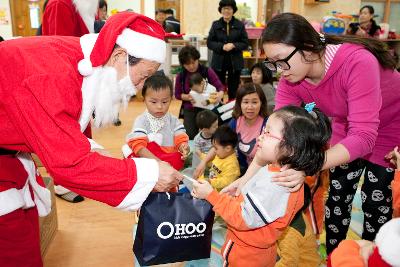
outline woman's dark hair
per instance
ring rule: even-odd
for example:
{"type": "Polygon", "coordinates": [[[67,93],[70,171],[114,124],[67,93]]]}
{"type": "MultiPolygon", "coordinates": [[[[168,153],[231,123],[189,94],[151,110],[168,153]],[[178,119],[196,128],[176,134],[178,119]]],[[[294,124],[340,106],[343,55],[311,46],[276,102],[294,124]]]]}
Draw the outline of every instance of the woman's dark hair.
{"type": "Polygon", "coordinates": [[[163,74],[157,73],[147,78],[144,83],[142,90],[142,96],[145,97],[147,91],[150,87],[151,90],[158,91],[165,90],[163,89],[168,88],[172,97],[173,93],[173,86],[171,81],[168,77],[163,74]]]}
{"type": "Polygon", "coordinates": [[[320,171],[325,161],[325,151],[332,132],[331,125],[328,117],[316,108],[310,113],[301,107],[295,106],[286,106],[275,111],[272,115],[283,121],[282,140],[279,145],[278,162],[282,166],[288,164],[290,167],[299,171],[304,171],[306,175],[314,175],[319,171],[320,171]]]}
{"type": "Polygon", "coordinates": [[[210,110],[207,110],[207,109],[200,112],[196,115],[196,126],[200,129],[207,129],[211,127],[213,123],[215,123],[218,119],[218,115],[210,110]]]}
{"type": "Polygon", "coordinates": [[[235,1],[233,0],[221,0],[219,3],[219,5],[218,10],[220,14],[222,9],[223,8],[228,6],[232,7],[233,11],[233,13],[236,13],[238,9],[235,1]]]}
{"type": "Polygon", "coordinates": [[[241,105],[242,101],[245,96],[253,93],[257,93],[261,102],[261,104],[259,114],[262,118],[266,118],[269,115],[267,109],[267,100],[264,93],[259,85],[252,83],[245,83],[243,86],[239,87],[238,92],[237,90],[235,105],[233,109],[232,117],[236,119],[238,119],[242,114],[241,105]]]}
{"type": "Polygon", "coordinates": [[[289,13],[282,13],[271,19],[267,24],[262,36],[262,43],[281,43],[296,47],[303,53],[302,51],[310,51],[319,54],[325,50],[326,44],[335,44],[350,43],[357,44],[362,46],[373,54],[384,68],[393,69],[396,67],[396,62],[388,50],[387,45],[381,41],[371,38],[364,38],[348,35],[339,36],[333,35],[324,35],[324,42],[320,35],[305,18],[297,14],[289,13]]]}
{"type": "Polygon", "coordinates": [[[190,77],[189,82],[190,89],[193,85],[197,85],[201,84],[201,83],[204,79],[202,75],[200,73],[196,72],[197,73],[193,73],[190,77]]]}
{"type": "Polygon", "coordinates": [[[189,45],[185,45],[180,51],[178,56],[179,62],[182,66],[185,64],[189,63],[193,60],[194,61],[200,59],[200,54],[198,50],[193,46],[189,45]]]}
{"type": "Polygon", "coordinates": [[[238,137],[236,132],[228,126],[226,125],[222,125],[217,129],[213,135],[212,140],[212,142],[215,142],[224,147],[229,146],[233,148],[237,147],[238,141],[238,137]]]}
{"type": "Polygon", "coordinates": [[[266,68],[265,65],[261,62],[257,62],[259,63],[254,64],[251,69],[250,71],[250,75],[252,73],[254,69],[260,69],[262,73],[262,84],[266,84],[268,83],[272,84],[273,80],[273,76],[272,71],[266,68]]]}
{"type": "Polygon", "coordinates": [[[374,14],[374,10],[373,6],[369,5],[366,5],[362,7],[359,11],[361,13],[364,8],[367,8],[370,14],[373,15],[374,14]]]}
{"type": "Polygon", "coordinates": [[[103,9],[101,8],[106,7],[106,11],[108,8],[108,6],[106,1],[104,0],[99,0],[99,9],[103,9]]]}

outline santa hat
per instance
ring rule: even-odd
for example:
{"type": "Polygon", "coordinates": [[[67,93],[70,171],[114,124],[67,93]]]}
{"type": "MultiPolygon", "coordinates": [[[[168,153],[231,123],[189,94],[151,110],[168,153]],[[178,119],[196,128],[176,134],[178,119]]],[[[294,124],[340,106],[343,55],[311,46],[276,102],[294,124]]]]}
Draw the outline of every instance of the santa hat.
{"type": "Polygon", "coordinates": [[[376,236],[375,241],[376,247],[373,253],[368,260],[368,266],[374,266],[385,267],[387,266],[400,267],[400,218],[395,218],[386,223],[381,227],[376,236]]]}
{"type": "Polygon", "coordinates": [[[98,35],[90,54],[84,52],[85,58],[79,61],[78,65],[78,69],[81,75],[86,76],[93,74],[93,67],[103,66],[109,59],[116,44],[125,49],[129,55],[139,58],[154,61],[161,63],[165,62],[166,46],[164,39],[165,33],[161,25],[155,21],[145,16],[132,12],[121,12],[110,17],[98,35]]]}

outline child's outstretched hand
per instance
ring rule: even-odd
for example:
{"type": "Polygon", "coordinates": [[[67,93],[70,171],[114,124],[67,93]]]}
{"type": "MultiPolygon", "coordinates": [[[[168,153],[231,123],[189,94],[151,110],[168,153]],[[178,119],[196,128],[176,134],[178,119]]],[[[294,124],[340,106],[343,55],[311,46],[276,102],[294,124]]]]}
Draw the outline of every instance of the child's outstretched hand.
{"type": "Polygon", "coordinates": [[[213,190],[213,189],[209,182],[208,182],[204,180],[193,181],[193,189],[191,193],[192,196],[199,199],[205,199],[213,190]]]}
{"type": "Polygon", "coordinates": [[[385,157],[387,159],[389,159],[392,164],[396,166],[396,168],[400,168],[400,153],[397,146],[396,146],[393,151],[389,152],[385,157]]]}
{"type": "Polygon", "coordinates": [[[178,150],[182,155],[182,160],[186,160],[186,159],[188,156],[190,152],[190,148],[188,144],[187,143],[183,143],[179,146],[178,150]]]}

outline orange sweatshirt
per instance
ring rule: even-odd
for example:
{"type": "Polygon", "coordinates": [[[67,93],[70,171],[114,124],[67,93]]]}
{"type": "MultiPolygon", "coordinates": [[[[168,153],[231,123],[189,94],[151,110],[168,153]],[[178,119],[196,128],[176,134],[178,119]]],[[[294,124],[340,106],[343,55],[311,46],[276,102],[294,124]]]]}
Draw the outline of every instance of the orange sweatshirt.
{"type": "MultiPolygon", "coordinates": [[[[221,251],[226,262],[229,262],[229,266],[250,266],[255,267],[260,266],[274,266],[276,259],[276,242],[283,230],[288,226],[295,215],[303,207],[304,197],[303,186],[299,191],[289,194],[286,208],[282,216],[264,224],[264,226],[255,229],[251,229],[246,222],[244,217],[249,216],[249,212],[244,210],[244,208],[249,200],[248,195],[257,194],[250,189],[245,196],[233,197],[226,194],[219,194],[215,190],[206,198],[214,207],[214,211],[222,217],[228,225],[227,237],[224,246],[221,251]]],[[[271,214],[262,209],[261,213],[271,214]]],[[[267,203],[274,206],[278,203],[267,203]]],[[[264,189],[257,186],[256,189],[264,189]]],[[[265,177],[266,180],[271,177],[265,177]]]]}
{"type": "Polygon", "coordinates": [[[398,169],[395,171],[395,175],[393,181],[391,182],[393,201],[393,217],[400,217],[400,169],[398,169]]]}

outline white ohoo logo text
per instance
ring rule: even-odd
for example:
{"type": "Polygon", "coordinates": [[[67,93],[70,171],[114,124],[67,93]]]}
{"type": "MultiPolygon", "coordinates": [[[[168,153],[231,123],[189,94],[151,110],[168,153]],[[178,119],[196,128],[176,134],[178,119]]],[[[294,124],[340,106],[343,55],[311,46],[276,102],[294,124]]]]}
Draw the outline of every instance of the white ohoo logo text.
{"type": "Polygon", "coordinates": [[[168,239],[174,235],[174,239],[179,239],[183,238],[186,239],[188,238],[204,236],[204,233],[206,229],[207,228],[205,223],[200,223],[196,225],[194,223],[184,224],[176,224],[174,225],[168,222],[162,222],[157,228],[157,234],[160,238],[164,239],[168,239]],[[164,227],[164,234],[161,232],[164,227]]]}

